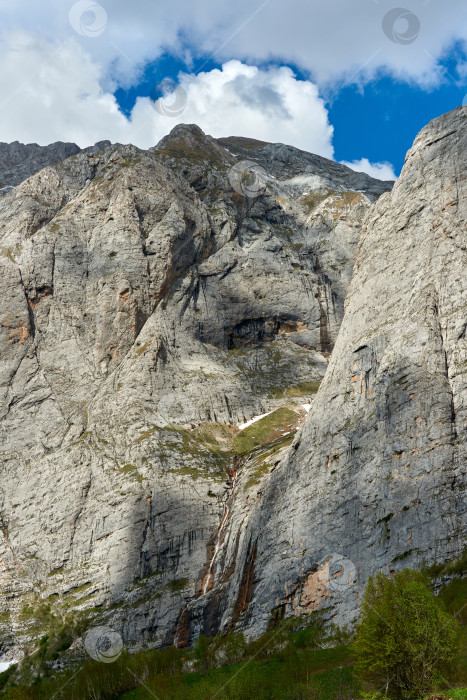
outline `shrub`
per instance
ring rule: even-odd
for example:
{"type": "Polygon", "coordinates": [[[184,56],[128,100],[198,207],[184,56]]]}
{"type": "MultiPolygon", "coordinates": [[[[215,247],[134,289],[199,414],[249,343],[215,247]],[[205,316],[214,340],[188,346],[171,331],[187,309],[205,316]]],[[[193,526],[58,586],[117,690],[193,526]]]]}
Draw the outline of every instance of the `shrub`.
{"type": "Polygon", "coordinates": [[[436,599],[431,589],[429,580],[426,574],[405,569],[390,579],[380,571],[375,578],[370,578],[364,595],[359,622],[352,648],[356,661],[356,666],[362,678],[370,683],[373,689],[384,693],[388,697],[398,699],[419,698],[434,688],[444,669],[455,657],[458,629],[457,623],[445,610],[441,601],[436,599]]]}

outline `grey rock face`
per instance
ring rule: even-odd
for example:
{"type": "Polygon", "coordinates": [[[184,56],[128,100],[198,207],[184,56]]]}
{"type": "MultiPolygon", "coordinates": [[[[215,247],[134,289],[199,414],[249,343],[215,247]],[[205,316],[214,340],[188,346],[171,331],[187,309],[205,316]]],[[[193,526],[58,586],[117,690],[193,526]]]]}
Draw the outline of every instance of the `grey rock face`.
{"type": "Polygon", "coordinates": [[[234,622],[253,636],[263,631],[272,615],[301,614],[325,607],[337,624],[354,622],[366,580],[380,569],[386,572],[456,558],[466,546],[467,532],[466,474],[467,459],[467,179],[467,138],[465,113],[459,109],[431,122],[418,136],[393,191],[383,195],[370,210],[364,223],[344,317],[329,366],[306,422],[282,460],[278,461],[256,497],[242,488],[246,474],[239,480],[219,559],[218,586],[211,591],[212,601],[200,600],[186,614],[187,635],[208,630],[210,606],[219,611],[212,628],[226,629],[234,622]]]}
{"type": "Polygon", "coordinates": [[[67,158],[81,152],[92,153],[102,151],[111,144],[108,140],[94,144],[96,145],[82,150],[76,144],[59,142],[45,146],[40,146],[36,144],[22,144],[18,142],[9,143],[0,143],[0,194],[5,193],[9,188],[14,187],[33,175],[44,167],[54,165],[67,158]]]}
{"type": "MultiPolygon", "coordinates": [[[[220,574],[225,552],[214,562],[206,596],[202,595],[225,505],[229,508],[229,530],[243,513],[243,531],[257,516],[258,495],[290,439],[325,372],[341,323],[363,219],[378,196],[392,186],[289,147],[210,139],[195,127],[179,126],[150,152],[102,143],[37,172],[0,199],[0,456],[2,463],[0,490],[3,634],[15,655],[34,644],[37,623],[23,611],[49,599],[60,612],[75,610],[90,619],[104,619],[121,631],[128,644],[165,644],[187,635],[193,600],[216,627],[219,613],[206,613],[226,572],[220,574]],[[275,443],[251,454],[236,450],[237,423],[282,406],[281,424],[273,432],[275,443]],[[246,148],[249,158],[266,172],[256,197],[242,196],[231,184],[231,169],[246,148]],[[245,498],[236,498],[241,482],[245,498]]],[[[29,163],[10,153],[2,171],[21,166],[20,181],[29,163]]],[[[230,538],[231,558],[245,547],[230,538]]]]}

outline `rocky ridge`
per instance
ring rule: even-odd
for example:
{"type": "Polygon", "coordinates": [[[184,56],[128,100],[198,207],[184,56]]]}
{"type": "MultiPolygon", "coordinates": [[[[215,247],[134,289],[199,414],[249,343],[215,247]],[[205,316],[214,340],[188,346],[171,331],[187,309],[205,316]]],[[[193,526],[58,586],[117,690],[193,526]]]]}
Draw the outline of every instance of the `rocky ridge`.
{"type": "Polygon", "coordinates": [[[36,144],[23,144],[18,142],[8,143],[0,143],[0,195],[5,194],[10,190],[45,167],[54,165],[67,158],[80,152],[87,153],[97,152],[111,145],[109,141],[97,142],[94,146],[82,150],[74,143],[57,142],[46,146],[40,146],[36,144]]]}

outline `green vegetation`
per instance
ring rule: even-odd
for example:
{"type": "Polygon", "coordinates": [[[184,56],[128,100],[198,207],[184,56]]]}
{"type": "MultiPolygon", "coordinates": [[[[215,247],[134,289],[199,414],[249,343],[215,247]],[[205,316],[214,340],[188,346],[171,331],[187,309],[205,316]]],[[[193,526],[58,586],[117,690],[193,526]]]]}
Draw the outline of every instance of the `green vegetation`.
{"type": "Polygon", "coordinates": [[[331,206],[333,213],[333,217],[335,221],[340,217],[342,213],[346,213],[349,209],[357,204],[362,201],[362,197],[361,193],[353,191],[348,191],[344,192],[339,192],[337,198],[331,199],[331,206]]]}
{"type": "Polygon", "coordinates": [[[311,192],[301,197],[299,201],[306,208],[309,213],[315,209],[323,201],[328,200],[329,208],[333,214],[334,220],[337,220],[341,215],[360,202],[363,199],[361,193],[354,191],[339,192],[328,188],[325,193],[311,192]]]}
{"type": "Polygon", "coordinates": [[[181,591],[185,589],[189,583],[188,579],[184,578],[180,578],[182,579],[176,579],[169,582],[166,586],[171,592],[177,592],[181,591]]]}
{"type": "Polygon", "coordinates": [[[158,450],[159,457],[163,463],[166,453],[172,459],[174,452],[180,454],[179,466],[166,470],[169,472],[188,475],[195,480],[199,478],[207,478],[219,481],[225,481],[226,475],[234,457],[232,446],[232,438],[237,432],[237,427],[214,423],[203,423],[194,430],[190,430],[177,426],[172,425],[159,429],[158,450]]]}
{"type": "Polygon", "coordinates": [[[129,474],[135,477],[137,481],[141,483],[143,481],[143,477],[139,473],[136,466],[132,464],[127,464],[122,467],[120,467],[120,471],[124,474],[129,474]]]}
{"type": "MultiPolygon", "coordinates": [[[[24,650],[26,655],[18,671],[15,666],[0,674],[0,690],[13,681],[13,676],[18,675],[15,680],[19,682],[19,689],[14,683],[12,688],[6,693],[6,697],[26,699],[35,697],[26,686],[37,684],[42,677],[47,678],[51,672],[51,665],[65,653],[76,639],[82,635],[89,626],[88,614],[75,612],[66,614],[58,606],[54,606],[50,601],[45,601],[35,598],[24,604],[19,616],[23,623],[27,623],[28,636],[33,639],[24,650]]],[[[73,593],[82,590],[85,586],[73,589],[73,593]]]]}
{"type": "Polygon", "coordinates": [[[405,569],[390,579],[380,571],[375,578],[369,579],[363,600],[360,617],[352,647],[356,662],[356,667],[362,678],[370,684],[371,688],[382,696],[398,700],[413,699],[421,697],[443,683],[443,675],[455,660],[458,629],[455,619],[444,609],[442,602],[433,595],[429,578],[424,573],[405,569]]]}
{"type": "MultiPolygon", "coordinates": [[[[54,670],[53,663],[88,626],[77,620],[65,625],[49,606],[42,607],[32,603],[24,608],[25,617],[43,617],[47,624],[47,631],[30,650],[19,672],[13,667],[0,675],[0,689],[7,700],[82,700],[87,697],[96,700],[144,700],[155,696],[160,700],[210,700],[215,697],[230,700],[377,700],[391,698],[420,700],[427,697],[446,700],[467,700],[467,622],[463,614],[467,599],[467,579],[455,579],[434,598],[427,573],[405,570],[388,579],[381,573],[368,582],[356,635],[350,645],[348,632],[325,624],[318,612],[306,618],[288,618],[273,625],[258,639],[248,643],[240,632],[211,638],[199,637],[194,647],[182,649],[144,650],[132,655],[124,651],[114,664],[106,664],[88,659],[80,668],[63,671],[54,670]],[[452,616],[460,620],[461,625],[457,628],[452,616]],[[456,685],[463,687],[443,690],[456,685]]],[[[181,578],[164,585],[175,592],[185,587],[189,582],[181,578]]]]}
{"type": "Polygon", "coordinates": [[[299,416],[296,412],[286,407],[281,407],[267,416],[241,431],[233,440],[233,447],[236,454],[240,456],[246,455],[261,447],[265,447],[282,437],[285,432],[289,433],[295,430],[298,424],[299,416]]]}
{"type": "Polygon", "coordinates": [[[405,551],[399,555],[396,556],[392,559],[392,563],[393,562],[401,561],[405,559],[415,550],[412,549],[410,549],[405,551]]]}
{"type": "Polygon", "coordinates": [[[141,162],[141,158],[140,157],[132,156],[124,156],[120,162],[120,167],[123,168],[127,168],[137,164],[141,162]]]}
{"type": "Polygon", "coordinates": [[[125,473],[131,472],[137,469],[135,465],[129,464],[127,464],[120,468],[123,473],[125,473]]]}
{"type": "Polygon", "coordinates": [[[259,484],[263,476],[267,474],[272,466],[273,465],[263,462],[261,462],[251,473],[249,477],[244,486],[245,491],[254,486],[259,484]]]}
{"type": "Polygon", "coordinates": [[[175,159],[191,167],[195,164],[204,165],[207,163],[212,167],[222,171],[227,169],[227,164],[220,159],[220,156],[214,149],[208,152],[205,148],[195,146],[182,137],[178,137],[177,139],[173,138],[163,147],[158,148],[155,152],[155,156],[160,155],[175,159]]]}
{"type": "Polygon", "coordinates": [[[448,612],[452,615],[457,617],[463,626],[467,627],[467,578],[455,578],[440,591],[439,596],[440,600],[442,600],[448,612]]]}
{"type": "MultiPolygon", "coordinates": [[[[55,698],[59,700],[82,700],[87,697],[96,700],[109,700],[119,697],[126,700],[142,700],[151,697],[151,693],[161,700],[206,700],[215,696],[234,700],[296,698],[313,698],[321,700],[333,700],[338,697],[356,697],[358,686],[347,647],[320,648],[325,636],[323,624],[315,614],[307,619],[290,619],[281,623],[253,642],[247,643],[241,633],[211,638],[200,637],[193,648],[142,651],[133,655],[123,652],[116,662],[108,664],[87,660],[78,671],[52,672],[38,676],[28,687],[21,685],[9,688],[4,696],[10,700],[18,698],[32,700],[55,698]],[[195,670],[188,673],[188,666],[195,670]]],[[[327,643],[337,642],[337,637],[328,637],[327,643]]]]}
{"type": "Polygon", "coordinates": [[[467,548],[465,548],[461,556],[453,561],[436,564],[434,564],[426,569],[426,573],[432,578],[449,575],[458,575],[467,574],[467,548]]]}
{"type": "Polygon", "coordinates": [[[229,351],[229,355],[232,356],[239,356],[241,357],[246,355],[245,351],[240,348],[231,348],[229,351]]]}

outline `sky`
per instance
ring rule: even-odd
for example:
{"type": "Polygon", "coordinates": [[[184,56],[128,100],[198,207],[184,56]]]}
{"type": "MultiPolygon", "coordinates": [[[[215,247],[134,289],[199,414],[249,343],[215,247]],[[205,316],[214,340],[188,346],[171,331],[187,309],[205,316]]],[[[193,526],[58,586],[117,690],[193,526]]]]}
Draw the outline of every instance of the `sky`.
{"type": "Polygon", "coordinates": [[[195,123],[214,137],[236,135],[289,144],[344,163],[382,179],[398,177],[406,154],[419,130],[432,119],[464,103],[467,115],[467,16],[464,0],[245,0],[101,0],[0,0],[0,141],[34,142],[44,145],[58,140],[75,142],[83,147],[104,139],[146,148],[154,145],[178,123],[195,123]]]}

